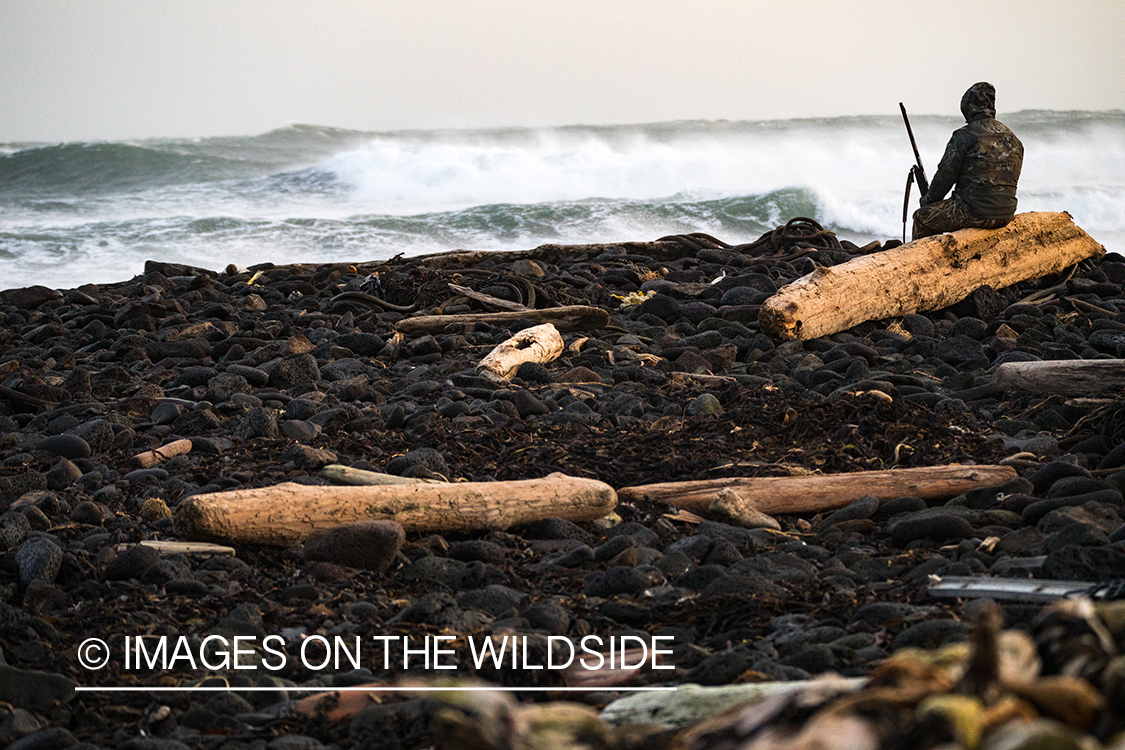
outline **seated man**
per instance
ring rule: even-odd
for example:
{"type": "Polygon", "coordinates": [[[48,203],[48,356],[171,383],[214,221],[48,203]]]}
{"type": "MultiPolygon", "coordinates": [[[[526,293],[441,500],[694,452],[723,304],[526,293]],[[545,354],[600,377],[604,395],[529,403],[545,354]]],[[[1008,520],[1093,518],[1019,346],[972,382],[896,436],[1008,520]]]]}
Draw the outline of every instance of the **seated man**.
{"type": "Polygon", "coordinates": [[[1017,209],[1016,188],[1022,166],[1023,146],[1017,137],[1005,126],[995,119],[995,89],[990,83],[975,83],[963,96],[960,105],[967,124],[953,133],[927,193],[921,197],[920,207],[913,215],[912,239],[968,228],[996,229],[1007,225],[1017,209]],[[950,188],[954,188],[952,198],[944,199],[950,188]]]}

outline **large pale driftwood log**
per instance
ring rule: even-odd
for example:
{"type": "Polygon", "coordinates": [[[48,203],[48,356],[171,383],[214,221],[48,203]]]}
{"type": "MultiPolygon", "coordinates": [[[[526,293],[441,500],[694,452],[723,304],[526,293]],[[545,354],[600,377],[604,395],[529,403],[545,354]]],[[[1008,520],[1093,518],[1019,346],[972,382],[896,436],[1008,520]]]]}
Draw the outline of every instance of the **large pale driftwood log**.
{"type": "Polygon", "coordinates": [[[231,543],[290,545],[297,543],[316,530],[366,520],[395,520],[408,531],[466,531],[503,529],[556,516],[579,522],[590,521],[610,513],[616,507],[616,494],[609,485],[591,479],[572,477],[556,473],[541,479],[498,482],[460,483],[427,483],[380,486],[316,486],[288,483],[267,487],[197,495],[184,500],[176,510],[175,530],[183,538],[231,543]]]}
{"type": "Polygon", "coordinates": [[[758,320],[762,331],[786,340],[815,338],[830,335],[867,321],[944,308],[964,299],[977,288],[987,285],[997,289],[1022,281],[1055,273],[1083,260],[1104,255],[1106,249],[1078,227],[1068,213],[1038,212],[1018,214],[1007,227],[995,230],[969,229],[920,239],[886,251],[863,256],[834,267],[822,267],[782,288],[762,305],[758,320]]]}
{"type": "Polygon", "coordinates": [[[544,324],[521,330],[495,348],[478,363],[477,370],[488,370],[504,378],[512,378],[523,363],[530,362],[543,364],[556,360],[562,353],[565,345],[556,327],[550,323],[544,324]]]}
{"type": "Polygon", "coordinates": [[[731,489],[748,505],[768,515],[812,513],[839,508],[865,496],[887,499],[909,496],[930,499],[952,497],[976,488],[1000,485],[1018,476],[1012,467],[952,465],[944,466],[847,473],[843,474],[788,477],[738,478],[662,483],[629,487],[618,490],[618,498],[624,502],[634,502],[643,498],[665,503],[697,513],[706,513],[720,490],[731,489]]]}
{"type": "Polygon", "coordinates": [[[418,335],[441,332],[450,324],[469,325],[481,322],[501,326],[517,320],[527,320],[539,323],[551,323],[560,331],[583,330],[602,328],[609,324],[609,312],[598,307],[574,305],[561,307],[508,312],[421,316],[403,319],[396,324],[395,330],[406,335],[418,335]]]}
{"type": "Polygon", "coordinates": [[[994,381],[1004,389],[1070,396],[1086,396],[1099,393],[1118,392],[1125,388],[1125,359],[1106,360],[1063,360],[1003,363],[997,369],[994,381]]]}
{"type": "Polygon", "coordinates": [[[320,474],[327,479],[338,484],[360,486],[393,485],[413,484],[440,481],[435,480],[401,476],[363,470],[336,464],[324,466],[320,474]]]}

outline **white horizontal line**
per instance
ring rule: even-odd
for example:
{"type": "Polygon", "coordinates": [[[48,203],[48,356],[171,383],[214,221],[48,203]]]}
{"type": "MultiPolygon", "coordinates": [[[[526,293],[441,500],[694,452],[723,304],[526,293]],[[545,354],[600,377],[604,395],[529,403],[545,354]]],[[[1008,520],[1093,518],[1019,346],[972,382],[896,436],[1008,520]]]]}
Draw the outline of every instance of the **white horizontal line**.
{"type": "Polygon", "coordinates": [[[290,692],[444,692],[459,691],[482,692],[637,692],[646,691],[676,691],[678,686],[658,687],[485,687],[479,686],[453,687],[299,687],[278,686],[274,687],[214,687],[208,686],[190,687],[93,687],[75,686],[75,692],[229,692],[285,691],[290,692]]]}

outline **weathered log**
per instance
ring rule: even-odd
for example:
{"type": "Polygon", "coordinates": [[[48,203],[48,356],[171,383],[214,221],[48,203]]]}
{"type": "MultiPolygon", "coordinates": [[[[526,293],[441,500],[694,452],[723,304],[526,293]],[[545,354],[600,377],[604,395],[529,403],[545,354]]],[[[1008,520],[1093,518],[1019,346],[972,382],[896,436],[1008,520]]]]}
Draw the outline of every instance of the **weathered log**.
{"type": "Polygon", "coordinates": [[[994,381],[1004,389],[1067,396],[1087,396],[1095,394],[1121,391],[1125,386],[1125,359],[1059,360],[1004,363],[997,368],[994,381]]]}
{"type": "Polygon", "coordinates": [[[840,508],[866,495],[885,500],[908,496],[930,499],[952,497],[973,489],[1002,484],[1017,477],[1016,470],[1006,466],[951,465],[945,466],[846,473],[842,474],[787,477],[737,478],[662,483],[629,487],[618,490],[618,498],[624,502],[635,502],[645,498],[705,515],[718,492],[727,488],[736,492],[744,503],[767,515],[812,513],[840,508]]]}
{"type": "Polygon", "coordinates": [[[407,477],[363,470],[336,464],[332,464],[324,467],[321,471],[321,475],[337,484],[359,486],[400,485],[440,481],[429,479],[407,477]]]}
{"type": "MultiPolygon", "coordinates": [[[[162,555],[195,555],[218,556],[234,556],[236,551],[232,547],[201,542],[188,542],[169,540],[145,540],[138,542],[139,546],[151,547],[162,555]]],[[[134,545],[125,543],[116,545],[115,549],[118,553],[134,545]]]]}
{"type": "Polygon", "coordinates": [[[440,332],[450,325],[472,325],[478,323],[487,323],[491,325],[503,326],[517,320],[526,320],[538,323],[551,323],[560,331],[585,330],[602,328],[609,324],[609,314],[605,309],[589,306],[574,305],[561,307],[508,312],[421,316],[403,319],[395,325],[395,331],[408,335],[421,335],[440,332]]]}
{"type": "Polygon", "coordinates": [[[1005,227],[997,230],[967,229],[920,239],[886,251],[863,256],[833,267],[822,267],[782,288],[762,305],[758,318],[761,331],[787,340],[816,338],[836,333],[863,322],[944,308],[963,300],[976,289],[986,285],[999,289],[1021,281],[1056,273],[1083,260],[1104,255],[1106,249],[1073,223],[1068,213],[1038,212],[1019,214],[1005,227]]]}
{"type": "Polygon", "coordinates": [[[528,362],[543,364],[551,362],[561,356],[564,348],[564,343],[557,329],[550,323],[544,324],[521,330],[497,346],[477,364],[477,371],[488,370],[504,378],[510,379],[515,375],[521,365],[528,362]]]}
{"type": "Polygon", "coordinates": [[[364,520],[395,520],[408,531],[461,531],[500,530],[556,516],[581,523],[609,514],[616,506],[616,494],[609,485],[593,480],[555,473],[540,479],[497,482],[457,483],[427,483],[380,486],[320,486],[285,483],[269,487],[195,495],[183,501],[175,511],[175,530],[186,539],[252,544],[293,545],[317,530],[364,520]]]}
{"type": "Polygon", "coordinates": [[[460,285],[449,283],[448,287],[457,294],[467,297],[483,304],[498,308],[503,310],[525,312],[531,309],[523,304],[506,300],[482,293],[460,285]]]}
{"type": "Polygon", "coordinates": [[[191,439],[178,439],[156,449],[138,454],[132,457],[131,463],[141,468],[149,468],[157,465],[173,457],[189,453],[193,446],[191,439]]]}

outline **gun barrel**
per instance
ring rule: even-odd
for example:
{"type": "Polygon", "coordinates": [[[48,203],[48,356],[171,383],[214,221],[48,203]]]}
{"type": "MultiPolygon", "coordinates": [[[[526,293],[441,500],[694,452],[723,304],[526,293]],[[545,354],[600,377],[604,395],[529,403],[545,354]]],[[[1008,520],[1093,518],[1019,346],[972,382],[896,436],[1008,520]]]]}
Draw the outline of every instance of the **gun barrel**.
{"type": "Polygon", "coordinates": [[[918,171],[917,176],[920,190],[924,195],[928,190],[928,181],[908,116],[904,105],[901,101],[899,104],[902,115],[908,134],[915,158],[918,171]]]}

